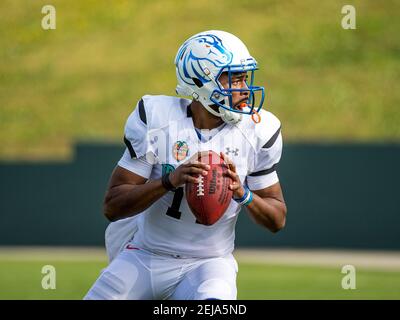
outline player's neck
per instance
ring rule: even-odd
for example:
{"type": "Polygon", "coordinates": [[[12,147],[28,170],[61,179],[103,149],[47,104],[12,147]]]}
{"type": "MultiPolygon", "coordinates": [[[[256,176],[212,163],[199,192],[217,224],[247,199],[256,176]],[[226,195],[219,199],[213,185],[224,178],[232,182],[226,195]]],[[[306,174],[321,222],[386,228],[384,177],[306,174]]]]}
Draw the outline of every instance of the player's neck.
{"type": "Polygon", "coordinates": [[[219,127],[222,123],[223,125],[223,120],[219,117],[213,115],[209,112],[202,106],[200,102],[196,101],[192,101],[191,105],[187,107],[191,107],[193,122],[195,127],[199,129],[213,129],[219,127]]]}

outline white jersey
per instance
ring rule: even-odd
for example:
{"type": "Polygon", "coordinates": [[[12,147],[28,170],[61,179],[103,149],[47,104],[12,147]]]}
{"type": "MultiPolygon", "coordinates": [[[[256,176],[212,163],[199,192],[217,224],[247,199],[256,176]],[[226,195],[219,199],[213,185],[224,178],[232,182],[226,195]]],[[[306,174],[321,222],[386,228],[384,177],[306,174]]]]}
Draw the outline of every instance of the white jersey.
{"type": "MultiPolygon", "coordinates": [[[[260,112],[261,122],[257,124],[252,121],[250,116],[244,115],[242,121],[235,125],[226,124],[209,141],[200,140],[197,134],[191,117],[190,100],[166,96],[144,96],[127,120],[124,140],[127,147],[118,165],[150,180],[161,178],[162,174],[173,171],[198,151],[214,150],[218,155],[221,150],[235,163],[241,182],[253,190],[263,189],[278,182],[276,168],[281,156],[282,148],[282,139],[279,120],[271,113],[264,110],[260,112]]],[[[112,246],[120,247],[128,242],[133,233],[132,245],[162,254],[178,255],[184,257],[210,257],[225,256],[234,250],[235,226],[241,207],[233,199],[224,214],[214,225],[208,226],[197,223],[188,205],[183,187],[174,192],[170,191],[145,210],[134,217],[111,223],[108,231],[115,234],[114,239],[119,238],[112,246]],[[135,234],[131,229],[130,222],[135,220],[135,234]]]]}

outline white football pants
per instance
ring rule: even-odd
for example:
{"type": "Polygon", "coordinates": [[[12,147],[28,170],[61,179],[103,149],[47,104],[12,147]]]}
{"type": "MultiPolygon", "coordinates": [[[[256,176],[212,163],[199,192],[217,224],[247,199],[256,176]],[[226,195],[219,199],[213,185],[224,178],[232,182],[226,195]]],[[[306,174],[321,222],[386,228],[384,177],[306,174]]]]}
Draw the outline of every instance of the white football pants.
{"type": "Polygon", "coordinates": [[[101,274],[87,294],[84,299],[110,299],[114,300],[121,299],[149,299],[195,300],[214,299],[235,300],[237,296],[236,277],[238,266],[236,261],[232,254],[223,257],[213,258],[177,258],[172,256],[156,254],[142,249],[135,248],[129,243],[125,248],[110,264],[101,274]]]}

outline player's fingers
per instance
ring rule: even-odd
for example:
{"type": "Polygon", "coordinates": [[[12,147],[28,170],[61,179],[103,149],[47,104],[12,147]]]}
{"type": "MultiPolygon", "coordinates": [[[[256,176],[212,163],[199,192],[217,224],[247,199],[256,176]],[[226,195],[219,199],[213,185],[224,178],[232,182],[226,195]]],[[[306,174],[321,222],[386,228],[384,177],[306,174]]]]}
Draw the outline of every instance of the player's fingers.
{"type": "Polygon", "coordinates": [[[190,175],[185,175],[184,178],[185,182],[188,183],[186,182],[195,183],[199,183],[199,178],[194,177],[190,175]]]}
{"type": "Polygon", "coordinates": [[[220,152],[220,155],[222,159],[223,159],[225,163],[228,163],[228,161],[227,157],[224,152],[220,152]]]}
{"type": "Polygon", "coordinates": [[[226,164],[228,165],[228,168],[235,172],[236,172],[236,167],[232,160],[224,153],[222,152],[220,152],[221,156],[226,164]]]}
{"type": "Polygon", "coordinates": [[[227,170],[229,171],[225,171],[227,172],[222,175],[227,177],[231,178],[234,182],[235,180],[235,178],[231,171],[227,170]]]}
{"type": "Polygon", "coordinates": [[[239,179],[239,177],[237,173],[229,169],[228,168],[227,173],[234,181],[238,181],[239,179]]]}
{"type": "Polygon", "coordinates": [[[197,163],[188,167],[191,168],[197,168],[208,171],[208,169],[209,171],[211,167],[207,164],[203,163],[197,163]]]}
{"type": "Polygon", "coordinates": [[[236,177],[234,175],[234,173],[233,175],[231,171],[230,173],[228,172],[227,171],[227,176],[230,177],[234,182],[236,179],[236,177]]]}
{"type": "Polygon", "coordinates": [[[232,161],[225,153],[221,152],[221,156],[227,164],[229,164],[233,163],[232,161]]]}
{"type": "Polygon", "coordinates": [[[193,160],[195,161],[185,163],[184,166],[189,167],[194,167],[203,168],[205,170],[209,170],[210,168],[209,164],[203,163],[196,160],[193,160]]]}
{"type": "Polygon", "coordinates": [[[192,167],[189,167],[185,168],[184,172],[187,173],[194,174],[198,174],[207,175],[208,171],[203,169],[204,168],[200,168],[191,166],[192,167]]]}
{"type": "Polygon", "coordinates": [[[240,188],[240,184],[236,183],[232,183],[234,184],[230,184],[229,187],[230,190],[234,191],[240,188]]]}
{"type": "Polygon", "coordinates": [[[234,172],[236,172],[236,167],[234,163],[232,162],[234,161],[230,161],[229,166],[230,164],[230,169],[234,172]]]}

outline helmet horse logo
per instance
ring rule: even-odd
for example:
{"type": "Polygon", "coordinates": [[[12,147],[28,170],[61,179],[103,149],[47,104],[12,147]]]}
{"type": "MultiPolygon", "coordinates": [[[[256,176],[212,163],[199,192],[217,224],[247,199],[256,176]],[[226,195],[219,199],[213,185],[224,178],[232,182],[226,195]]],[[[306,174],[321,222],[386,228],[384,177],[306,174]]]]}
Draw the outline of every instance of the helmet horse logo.
{"type": "Polygon", "coordinates": [[[207,61],[216,67],[221,68],[231,63],[234,55],[224,47],[220,38],[212,34],[201,34],[186,41],[177,55],[177,61],[182,60],[182,69],[179,69],[179,76],[184,82],[190,85],[194,85],[193,77],[191,79],[190,74],[195,75],[202,83],[206,83],[210,81],[204,74],[204,71],[201,65],[201,61],[207,61]],[[197,42],[197,46],[191,45],[189,50],[188,47],[193,41],[197,42]]]}

